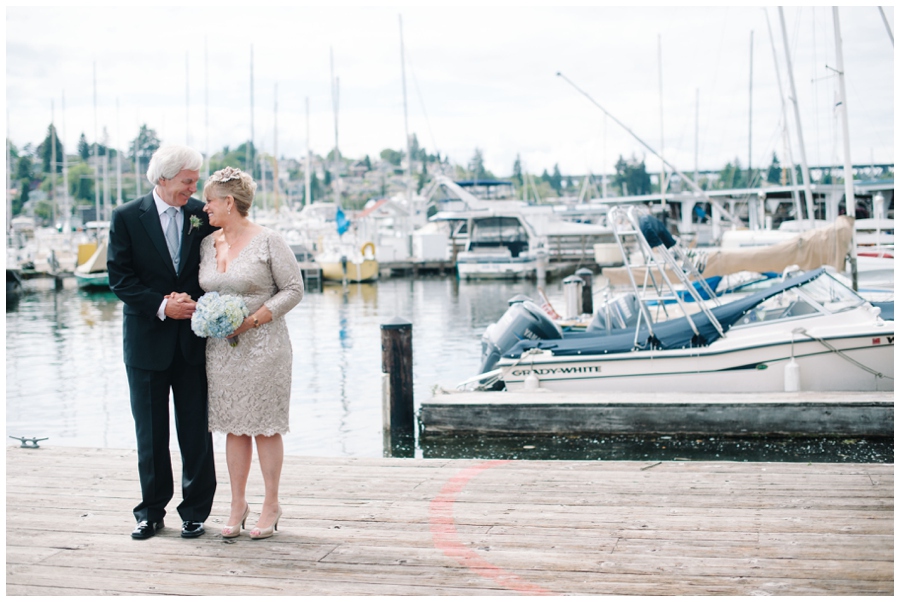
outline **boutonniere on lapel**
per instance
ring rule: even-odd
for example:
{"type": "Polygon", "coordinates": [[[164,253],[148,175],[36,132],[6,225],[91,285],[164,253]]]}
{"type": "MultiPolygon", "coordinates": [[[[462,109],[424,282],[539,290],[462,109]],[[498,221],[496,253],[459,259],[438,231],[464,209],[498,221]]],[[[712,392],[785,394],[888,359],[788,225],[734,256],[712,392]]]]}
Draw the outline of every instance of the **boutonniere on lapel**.
{"type": "Polygon", "coordinates": [[[190,227],[188,232],[189,236],[195,228],[199,229],[201,227],[202,223],[199,217],[195,215],[190,215],[189,221],[190,227]]]}

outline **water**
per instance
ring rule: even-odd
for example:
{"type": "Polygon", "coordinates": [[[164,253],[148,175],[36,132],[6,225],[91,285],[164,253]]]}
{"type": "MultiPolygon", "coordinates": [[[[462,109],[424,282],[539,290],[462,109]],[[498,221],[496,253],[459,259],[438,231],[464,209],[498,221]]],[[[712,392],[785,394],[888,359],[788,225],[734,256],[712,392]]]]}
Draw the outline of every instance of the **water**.
{"type": "MultiPolygon", "coordinates": [[[[504,313],[509,298],[522,293],[538,299],[535,282],[459,282],[454,277],[391,278],[374,284],[325,285],[321,291],[308,291],[302,302],[286,316],[294,352],[290,433],[283,438],[288,455],[344,457],[383,457],[381,381],[381,325],[398,316],[413,323],[414,393],[416,401],[431,398],[434,386],[449,388],[477,373],[480,362],[480,340],[485,328],[504,313]]],[[[135,439],[122,353],[122,303],[110,292],[83,292],[70,287],[58,292],[32,282],[18,303],[8,304],[6,316],[7,436],[50,437],[44,445],[134,449],[135,439]]],[[[609,460],[733,460],[740,461],[893,462],[892,439],[836,438],[801,439],[664,437],[425,437],[404,454],[420,457],[609,460]]],[[[561,283],[551,282],[544,287],[555,308],[562,309],[564,296],[561,283]]],[[[224,436],[216,434],[214,440],[216,451],[224,451],[224,436]]]]}
{"type": "MultiPolygon", "coordinates": [[[[287,455],[381,457],[383,453],[381,382],[381,325],[398,316],[413,323],[414,384],[416,401],[431,397],[434,386],[450,388],[477,373],[480,361],[480,338],[486,326],[500,317],[507,307],[506,300],[519,293],[535,295],[535,283],[466,283],[451,277],[391,278],[374,284],[325,285],[321,291],[308,291],[299,305],[286,316],[294,353],[290,433],[283,438],[287,455]]],[[[63,291],[30,290],[15,304],[8,305],[6,317],[7,436],[48,437],[47,445],[122,448],[135,448],[135,439],[122,352],[122,304],[111,292],[86,292],[68,287],[63,291]]],[[[216,450],[224,449],[224,437],[215,435],[216,450]]],[[[550,283],[547,288],[561,296],[561,288],[550,283]]],[[[39,286],[34,282],[28,282],[29,290],[39,286]]]]}

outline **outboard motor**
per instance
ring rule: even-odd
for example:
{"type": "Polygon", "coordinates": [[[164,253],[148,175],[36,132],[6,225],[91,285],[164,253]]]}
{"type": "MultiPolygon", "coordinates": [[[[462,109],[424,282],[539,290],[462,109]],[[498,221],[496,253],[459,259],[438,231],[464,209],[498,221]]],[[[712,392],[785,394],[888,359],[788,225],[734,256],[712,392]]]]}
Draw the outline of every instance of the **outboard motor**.
{"type": "Polygon", "coordinates": [[[530,299],[518,296],[510,301],[510,307],[502,317],[495,323],[488,326],[482,338],[482,364],[479,373],[484,373],[490,371],[504,354],[514,347],[520,340],[545,340],[562,338],[562,330],[539,306],[530,299]]]}

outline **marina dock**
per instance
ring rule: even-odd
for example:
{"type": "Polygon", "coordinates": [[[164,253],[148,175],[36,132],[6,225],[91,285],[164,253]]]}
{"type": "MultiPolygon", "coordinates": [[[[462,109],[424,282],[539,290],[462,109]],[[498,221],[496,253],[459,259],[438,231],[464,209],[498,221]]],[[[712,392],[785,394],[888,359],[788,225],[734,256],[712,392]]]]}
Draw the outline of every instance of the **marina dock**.
{"type": "MultiPolygon", "coordinates": [[[[204,537],[182,540],[175,499],[170,503],[165,530],[147,542],[129,538],[139,490],[136,451],[56,447],[42,443],[38,449],[7,447],[6,595],[499,595],[504,594],[551,595],[892,595],[894,591],[893,464],[868,464],[428,460],[424,459],[285,457],[281,493],[284,515],[274,538],[223,540],[218,533],[228,516],[229,492],[224,454],[216,454],[219,489],[204,537]]],[[[249,477],[250,527],[258,516],[263,488],[257,464],[249,477]]]]}
{"type": "Polygon", "coordinates": [[[422,431],[427,434],[490,433],[499,434],[536,433],[540,434],[577,433],[646,435],[651,434],[768,435],[818,436],[823,435],[892,437],[894,433],[894,392],[864,392],[722,393],[565,393],[537,390],[508,392],[448,392],[422,401],[419,416],[422,431]]]}

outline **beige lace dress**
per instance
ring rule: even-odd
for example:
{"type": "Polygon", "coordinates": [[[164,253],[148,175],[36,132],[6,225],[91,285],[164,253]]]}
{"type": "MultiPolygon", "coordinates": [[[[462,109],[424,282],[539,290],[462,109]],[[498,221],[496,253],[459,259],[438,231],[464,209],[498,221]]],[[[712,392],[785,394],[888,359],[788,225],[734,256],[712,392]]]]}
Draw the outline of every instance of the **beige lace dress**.
{"type": "Polygon", "coordinates": [[[206,362],[209,396],[209,431],[248,435],[270,435],[289,432],[289,412],[292,371],[292,349],[284,315],[302,300],[304,288],[299,266],[291,249],[279,234],[265,227],[230,262],[226,272],[218,272],[214,243],[215,233],[202,240],[199,279],[202,290],[242,296],[251,314],[264,304],[272,313],[273,321],[239,335],[237,347],[233,347],[224,339],[208,338],[206,350],[206,362]]]}

